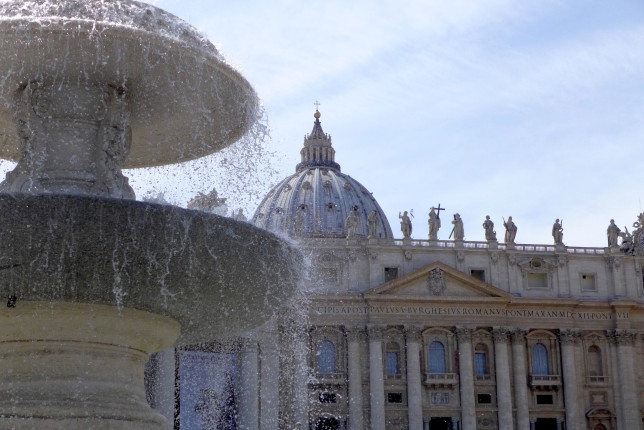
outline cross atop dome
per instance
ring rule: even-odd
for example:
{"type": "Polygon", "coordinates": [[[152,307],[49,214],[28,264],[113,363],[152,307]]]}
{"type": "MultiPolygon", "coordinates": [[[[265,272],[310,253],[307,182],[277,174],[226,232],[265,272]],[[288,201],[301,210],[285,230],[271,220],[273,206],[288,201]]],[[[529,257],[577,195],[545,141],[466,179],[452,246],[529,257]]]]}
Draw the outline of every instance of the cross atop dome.
{"type": "Polygon", "coordinates": [[[335,151],[332,146],[331,136],[325,133],[322,128],[320,120],[321,114],[318,109],[320,104],[317,100],[314,104],[316,108],[314,115],[315,120],[312,132],[304,137],[304,146],[301,150],[301,161],[296,167],[296,173],[306,168],[313,167],[323,167],[333,169],[340,171],[340,165],[335,162],[335,151]]]}

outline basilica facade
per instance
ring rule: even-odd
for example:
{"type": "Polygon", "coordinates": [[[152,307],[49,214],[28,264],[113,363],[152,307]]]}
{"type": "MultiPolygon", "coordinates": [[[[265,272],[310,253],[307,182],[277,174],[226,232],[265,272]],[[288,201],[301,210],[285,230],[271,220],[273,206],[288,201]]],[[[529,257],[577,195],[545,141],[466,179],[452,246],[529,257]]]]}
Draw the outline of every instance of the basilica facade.
{"type": "MultiPolygon", "coordinates": [[[[644,261],[644,226],[637,221],[632,236],[609,231],[610,247],[586,248],[565,245],[556,222],[553,228],[553,245],[514,244],[516,229],[509,225],[506,237],[497,239],[490,229],[484,242],[464,241],[455,221],[455,240],[438,240],[435,235],[437,219],[448,225],[457,218],[432,209],[429,217],[430,237],[425,240],[413,239],[411,224],[406,214],[400,214],[402,238],[395,238],[387,217],[366,187],[341,171],[330,136],[323,132],[317,110],[313,130],[305,139],[296,173],[273,187],[252,218],[253,224],[295,239],[312,263],[306,283],[305,329],[277,329],[276,333],[298,333],[273,347],[284,350],[292,363],[282,358],[280,374],[274,376],[275,382],[289,387],[275,411],[278,426],[286,428],[373,430],[396,429],[509,430],[628,430],[641,429],[644,406],[644,292],[642,268],[644,261]]],[[[260,409],[241,425],[250,429],[263,428],[260,409]]],[[[254,369],[262,366],[262,344],[252,341],[255,349],[250,366],[254,369]]]]}

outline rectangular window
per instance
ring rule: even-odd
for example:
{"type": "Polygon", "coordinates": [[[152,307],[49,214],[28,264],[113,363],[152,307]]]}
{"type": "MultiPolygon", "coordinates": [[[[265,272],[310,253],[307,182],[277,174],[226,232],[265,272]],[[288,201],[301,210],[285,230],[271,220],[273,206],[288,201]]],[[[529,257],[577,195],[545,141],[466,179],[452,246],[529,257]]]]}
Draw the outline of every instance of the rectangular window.
{"type": "Polygon", "coordinates": [[[547,277],[547,273],[527,273],[528,288],[548,289],[547,277]]]}
{"type": "Polygon", "coordinates": [[[478,394],[477,397],[477,403],[480,404],[491,404],[492,402],[492,398],[491,394],[478,394]]]}
{"type": "Polygon", "coordinates": [[[330,403],[335,404],[337,400],[336,395],[335,393],[334,393],[323,392],[319,394],[319,399],[320,403],[330,403]]]}
{"type": "Polygon", "coordinates": [[[384,268],[385,282],[398,278],[398,268],[396,267],[386,267],[384,268]]]}
{"type": "Polygon", "coordinates": [[[471,269],[470,271],[470,275],[475,278],[481,281],[485,282],[485,270],[481,269],[471,269]]]}
{"type": "Polygon", "coordinates": [[[552,405],[553,403],[553,396],[551,395],[538,395],[537,394],[536,399],[537,404],[542,405],[552,405]]]}
{"type": "Polygon", "coordinates": [[[402,393],[390,392],[391,393],[387,393],[387,399],[388,403],[392,403],[401,404],[402,402],[402,393]]]}
{"type": "Polygon", "coordinates": [[[596,291],[595,275],[594,274],[590,274],[582,273],[580,276],[581,291],[584,292],[592,292],[596,291]]]}

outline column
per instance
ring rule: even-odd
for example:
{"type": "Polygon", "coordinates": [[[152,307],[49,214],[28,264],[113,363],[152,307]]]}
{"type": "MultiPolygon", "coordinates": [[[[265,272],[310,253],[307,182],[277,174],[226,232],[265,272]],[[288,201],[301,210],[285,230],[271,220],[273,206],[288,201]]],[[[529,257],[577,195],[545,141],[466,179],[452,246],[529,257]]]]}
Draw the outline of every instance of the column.
{"type": "Polygon", "coordinates": [[[260,343],[261,384],[260,389],[260,430],[273,430],[279,428],[279,353],[274,337],[276,333],[267,333],[260,343]]]}
{"type": "Polygon", "coordinates": [[[258,430],[259,426],[259,365],[258,358],[259,358],[257,342],[250,339],[242,339],[240,355],[240,381],[239,400],[238,417],[240,430],[258,430]]]}
{"type": "Polygon", "coordinates": [[[583,430],[579,426],[578,418],[577,385],[575,353],[575,346],[579,341],[579,334],[578,330],[570,329],[566,329],[559,332],[559,339],[562,353],[563,383],[564,392],[565,412],[566,430],[583,430]]]}
{"type": "Polygon", "coordinates": [[[514,382],[514,391],[515,393],[517,429],[521,429],[534,428],[534,422],[530,422],[529,415],[527,381],[526,360],[525,341],[526,331],[522,329],[516,329],[512,331],[512,358],[514,382]]]}
{"type": "Polygon", "coordinates": [[[459,366],[459,377],[461,412],[462,430],[476,430],[476,417],[474,387],[473,361],[471,335],[472,329],[463,327],[457,327],[456,332],[458,340],[459,366]]]}
{"type": "Polygon", "coordinates": [[[362,370],[361,367],[360,344],[364,337],[364,327],[351,327],[346,330],[348,345],[348,366],[349,398],[349,430],[364,430],[363,403],[362,370]]]}
{"type": "Polygon", "coordinates": [[[382,340],[384,328],[380,326],[370,326],[368,330],[369,334],[369,347],[370,379],[370,388],[371,430],[385,430],[384,372],[383,371],[382,340]]]}
{"type": "Polygon", "coordinates": [[[636,382],[634,377],[633,346],[636,335],[634,331],[630,330],[619,329],[610,332],[609,337],[616,346],[617,350],[619,386],[622,401],[619,413],[622,417],[625,429],[641,429],[641,420],[638,402],[639,396],[635,384],[636,382]]]}
{"type": "Polygon", "coordinates": [[[494,351],[496,370],[495,369],[498,412],[499,429],[514,429],[513,417],[511,389],[509,360],[508,353],[508,339],[510,332],[507,328],[501,328],[497,327],[492,330],[494,342],[494,351]]]}
{"type": "Polygon", "coordinates": [[[408,410],[408,423],[409,429],[421,429],[423,424],[422,395],[422,385],[420,367],[420,360],[421,328],[416,326],[405,326],[407,367],[407,388],[408,410]]]}

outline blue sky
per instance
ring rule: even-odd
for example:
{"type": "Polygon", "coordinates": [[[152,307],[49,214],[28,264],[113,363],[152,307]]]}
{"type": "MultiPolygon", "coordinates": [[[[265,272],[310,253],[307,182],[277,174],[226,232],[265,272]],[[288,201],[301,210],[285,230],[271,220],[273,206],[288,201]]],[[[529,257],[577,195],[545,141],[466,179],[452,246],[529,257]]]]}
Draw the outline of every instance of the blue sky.
{"type": "MultiPolygon", "coordinates": [[[[364,184],[380,202],[395,232],[400,236],[397,215],[400,210],[414,210],[414,238],[427,238],[427,210],[440,202],[446,209],[447,220],[457,211],[463,216],[467,240],[483,240],[484,215],[490,215],[502,237],[502,217],[512,216],[518,226],[518,243],[551,243],[550,229],[556,217],[564,220],[564,243],[580,246],[606,246],[606,227],[612,217],[621,228],[632,225],[642,208],[644,172],[644,2],[638,1],[371,1],[341,1],[307,2],[291,0],[227,2],[159,0],[155,4],[185,19],[206,34],[255,87],[266,108],[271,129],[270,147],[278,153],[274,166],[279,173],[261,185],[257,195],[263,195],[275,181],[294,172],[304,135],[312,128],[313,101],[319,100],[324,130],[332,135],[341,169],[364,184]]],[[[439,239],[449,236],[449,223],[444,223],[439,239]]],[[[224,188],[206,180],[203,187],[224,188]]],[[[254,199],[243,202],[254,209],[254,199]]]]}
{"type": "MultiPolygon", "coordinates": [[[[564,218],[564,243],[579,246],[605,246],[608,222],[613,217],[621,228],[630,227],[642,209],[644,175],[644,1],[543,0],[429,1],[374,0],[304,2],[295,0],[237,1],[158,0],[151,3],[179,16],[201,30],[254,86],[266,109],[271,132],[267,151],[276,152],[249,163],[236,158],[257,152],[257,148],[239,147],[208,159],[151,172],[127,172],[139,196],[163,191],[168,200],[182,205],[198,191],[207,192],[214,186],[229,200],[231,208],[242,205],[251,213],[263,195],[280,179],[294,172],[304,135],[312,130],[314,102],[319,99],[324,131],[331,134],[341,168],[372,191],[387,215],[396,236],[400,236],[397,213],[414,209],[414,238],[427,238],[427,213],[432,204],[446,206],[446,221],[457,211],[464,219],[466,240],[484,240],[483,221],[488,213],[503,236],[502,217],[512,216],[518,227],[517,243],[552,243],[550,231],[555,218],[564,218]],[[238,171],[259,170],[260,176],[250,179],[238,171]]],[[[438,237],[446,240],[452,227],[445,221],[438,237]]]]}

